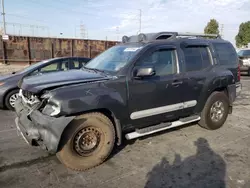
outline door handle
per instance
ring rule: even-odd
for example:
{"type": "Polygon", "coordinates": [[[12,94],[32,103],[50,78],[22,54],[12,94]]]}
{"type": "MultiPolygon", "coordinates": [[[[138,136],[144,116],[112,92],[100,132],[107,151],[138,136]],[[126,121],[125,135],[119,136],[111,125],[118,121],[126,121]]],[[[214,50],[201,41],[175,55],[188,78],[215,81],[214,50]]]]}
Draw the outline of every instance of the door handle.
{"type": "Polygon", "coordinates": [[[173,86],[177,86],[182,84],[184,82],[182,81],[173,81],[172,84],[173,86]]]}

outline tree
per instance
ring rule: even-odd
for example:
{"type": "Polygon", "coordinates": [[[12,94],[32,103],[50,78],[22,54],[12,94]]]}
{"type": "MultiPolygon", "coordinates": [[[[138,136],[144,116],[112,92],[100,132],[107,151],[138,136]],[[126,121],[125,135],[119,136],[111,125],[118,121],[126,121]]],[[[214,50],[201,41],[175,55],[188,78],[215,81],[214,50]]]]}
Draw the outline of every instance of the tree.
{"type": "Polygon", "coordinates": [[[239,31],[235,38],[236,42],[236,46],[240,48],[241,47],[245,47],[249,44],[247,43],[250,43],[250,21],[246,22],[244,22],[240,24],[239,29],[239,31]]]}
{"type": "Polygon", "coordinates": [[[218,24],[217,20],[213,19],[211,19],[208,23],[204,30],[204,33],[207,34],[219,34],[219,22],[218,24]]]}

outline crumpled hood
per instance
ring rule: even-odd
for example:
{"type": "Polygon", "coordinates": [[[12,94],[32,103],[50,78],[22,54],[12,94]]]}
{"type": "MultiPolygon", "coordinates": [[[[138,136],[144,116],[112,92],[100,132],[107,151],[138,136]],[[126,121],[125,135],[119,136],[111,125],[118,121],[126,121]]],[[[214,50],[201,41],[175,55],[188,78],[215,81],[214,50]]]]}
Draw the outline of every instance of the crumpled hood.
{"type": "Polygon", "coordinates": [[[19,83],[18,86],[23,90],[29,91],[33,93],[38,93],[42,90],[50,88],[54,88],[62,86],[81,83],[93,81],[107,80],[111,78],[110,77],[106,75],[96,72],[81,70],[71,70],[69,71],[63,71],[51,73],[46,73],[46,74],[27,77],[23,78],[19,83]]]}

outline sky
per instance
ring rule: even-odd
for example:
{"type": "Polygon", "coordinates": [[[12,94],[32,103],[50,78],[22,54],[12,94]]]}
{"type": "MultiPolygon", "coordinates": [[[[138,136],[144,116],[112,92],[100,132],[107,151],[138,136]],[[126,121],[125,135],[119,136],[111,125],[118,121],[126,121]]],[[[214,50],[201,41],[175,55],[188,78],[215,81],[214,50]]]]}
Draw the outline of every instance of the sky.
{"type": "Polygon", "coordinates": [[[155,32],[168,31],[203,33],[204,28],[209,20],[213,18],[223,25],[223,38],[235,44],[235,36],[238,32],[239,24],[243,22],[250,21],[250,0],[53,0],[27,0],[23,1],[19,0],[4,0],[6,17],[7,33],[10,34],[36,36],[64,37],[67,38],[81,38],[83,37],[91,39],[112,40],[121,40],[123,35],[133,35],[139,33],[155,32]],[[141,11],[141,31],[140,28],[140,9],[141,11]]]}

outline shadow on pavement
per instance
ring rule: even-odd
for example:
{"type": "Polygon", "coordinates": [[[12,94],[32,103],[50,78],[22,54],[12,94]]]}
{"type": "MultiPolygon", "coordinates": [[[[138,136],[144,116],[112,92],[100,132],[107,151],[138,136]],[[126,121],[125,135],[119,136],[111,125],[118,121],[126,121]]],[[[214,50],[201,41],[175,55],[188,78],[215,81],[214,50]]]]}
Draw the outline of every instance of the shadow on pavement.
{"type": "Polygon", "coordinates": [[[221,156],[217,154],[211,149],[207,140],[203,138],[199,138],[194,144],[196,145],[197,149],[196,154],[187,158],[182,160],[180,155],[176,153],[174,163],[170,164],[166,158],[162,158],[161,162],[153,167],[153,168],[147,175],[147,182],[145,186],[147,188],[226,188],[225,182],[226,164],[221,156]]]}

